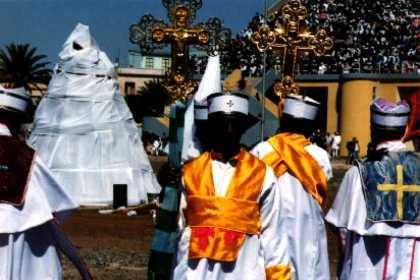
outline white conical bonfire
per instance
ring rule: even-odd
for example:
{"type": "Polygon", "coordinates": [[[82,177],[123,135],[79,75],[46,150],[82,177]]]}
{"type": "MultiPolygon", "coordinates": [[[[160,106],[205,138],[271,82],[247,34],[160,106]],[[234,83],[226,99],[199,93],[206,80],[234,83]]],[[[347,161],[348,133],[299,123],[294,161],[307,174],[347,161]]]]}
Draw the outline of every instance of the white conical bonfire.
{"type": "Polygon", "coordinates": [[[101,205],[113,203],[113,184],[127,184],[128,204],[134,205],[146,200],[149,194],[159,194],[160,188],[146,154],[132,115],[119,90],[114,67],[105,53],[100,50],[97,44],[90,34],[88,25],[78,24],[63,46],[63,50],[59,54],[60,60],[56,67],[47,92],[44,96],[35,114],[33,131],[30,137],[29,142],[51,169],[58,181],[64,185],[80,205],[101,205]]]}
{"type": "Polygon", "coordinates": [[[199,85],[199,87],[193,98],[187,108],[184,119],[184,135],[182,151],[182,160],[185,162],[200,155],[202,153],[199,141],[194,137],[195,133],[194,114],[194,106],[195,104],[207,106],[207,98],[211,93],[221,92],[221,80],[220,59],[219,55],[216,56],[211,56],[209,57],[205,72],[199,85]]]}

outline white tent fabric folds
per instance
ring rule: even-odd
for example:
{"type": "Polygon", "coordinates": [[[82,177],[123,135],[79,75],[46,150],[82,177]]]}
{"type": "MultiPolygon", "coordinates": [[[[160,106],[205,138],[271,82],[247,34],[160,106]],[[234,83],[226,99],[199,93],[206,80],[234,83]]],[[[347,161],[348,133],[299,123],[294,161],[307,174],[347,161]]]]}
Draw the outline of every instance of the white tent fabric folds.
{"type": "Polygon", "coordinates": [[[114,66],[105,53],[101,51],[95,41],[90,34],[88,26],[78,24],[65,43],[59,56],[60,60],[56,66],[46,94],[41,101],[35,115],[33,131],[28,142],[36,149],[39,155],[53,172],[57,180],[62,183],[75,200],[81,205],[98,205],[111,204],[113,197],[113,184],[127,184],[128,200],[129,205],[134,205],[147,200],[147,194],[159,194],[160,188],[143,147],[140,137],[131,113],[118,88],[114,66]]]}
{"type": "Polygon", "coordinates": [[[196,127],[194,117],[194,108],[195,104],[203,105],[207,106],[207,97],[212,94],[222,91],[221,81],[220,55],[209,57],[205,72],[199,85],[199,87],[193,98],[189,102],[184,118],[183,144],[182,151],[182,161],[186,162],[198,156],[202,153],[200,144],[198,139],[194,138],[196,127]]]}

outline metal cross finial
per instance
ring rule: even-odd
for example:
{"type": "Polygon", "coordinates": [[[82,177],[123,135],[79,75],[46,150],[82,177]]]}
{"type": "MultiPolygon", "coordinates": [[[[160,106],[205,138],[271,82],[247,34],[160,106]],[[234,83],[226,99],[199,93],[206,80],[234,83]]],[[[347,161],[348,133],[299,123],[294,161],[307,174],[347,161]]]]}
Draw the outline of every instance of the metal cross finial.
{"type": "Polygon", "coordinates": [[[281,8],[282,19],[281,23],[277,23],[273,31],[266,25],[261,26],[258,31],[252,34],[251,40],[261,52],[266,52],[270,51],[280,55],[283,59],[282,64],[282,73],[281,82],[276,82],[274,89],[277,95],[281,96],[298,92],[298,88],[294,81],[295,68],[298,57],[304,53],[311,52],[320,57],[333,47],[333,43],[332,39],[328,37],[326,31],[321,29],[314,35],[307,31],[304,21],[308,13],[306,8],[301,4],[300,0],[289,0],[287,4],[281,8]]]}
{"type": "Polygon", "coordinates": [[[130,41],[138,45],[143,53],[150,54],[153,50],[164,47],[169,44],[171,47],[171,57],[172,59],[171,70],[165,82],[165,86],[171,94],[173,100],[184,99],[197,88],[198,83],[191,80],[192,69],[189,57],[189,46],[195,46],[210,53],[214,53],[218,46],[225,44],[230,38],[230,30],[223,27],[221,21],[216,18],[212,18],[208,22],[192,26],[192,22],[195,17],[197,9],[201,8],[202,0],[163,0],[163,5],[168,9],[168,13],[171,25],[166,24],[162,21],[154,19],[151,15],[146,15],[141,18],[139,23],[135,24],[130,27],[130,41]]]}

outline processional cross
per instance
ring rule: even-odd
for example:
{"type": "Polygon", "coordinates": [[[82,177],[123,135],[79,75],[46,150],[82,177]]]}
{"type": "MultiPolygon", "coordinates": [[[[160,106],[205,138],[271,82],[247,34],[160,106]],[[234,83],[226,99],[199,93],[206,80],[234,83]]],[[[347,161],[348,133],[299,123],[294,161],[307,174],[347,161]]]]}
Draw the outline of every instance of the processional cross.
{"type": "Polygon", "coordinates": [[[294,81],[294,76],[297,60],[303,53],[312,52],[318,57],[322,56],[333,47],[333,41],[327,34],[325,30],[321,29],[314,35],[308,31],[304,21],[308,13],[306,8],[301,4],[300,0],[289,0],[287,4],[283,6],[281,10],[282,18],[282,23],[276,22],[274,30],[271,30],[269,26],[265,24],[260,27],[258,31],[252,34],[251,40],[257,47],[259,51],[264,52],[272,51],[273,53],[278,54],[283,58],[282,63],[282,74],[281,81],[277,81],[274,86],[275,93],[280,96],[284,96],[294,92],[296,94],[300,91],[294,81]]]}
{"type": "Polygon", "coordinates": [[[202,0],[162,0],[163,4],[168,11],[168,16],[172,25],[167,25],[163,21],[154,19],[151,15],[146,15],[142,17],[138,23],[130,27],[130,41],[135,44],[139,45],[142,52],[149,55],[153,50],[164,47],[170,43],[171,49],[171,70],[164,84],[170,93],[173,100],[183,100],[196,89],[198,82],[191,80],[192,70],[191,63],[189,57],[189,47],[194,45],[198,48],[212,53],[219,47],[227,42],[230,37],[230,30],[223,27],[221,21],[217,18],[211,18],[207,23],[203,23],[193,26],[192,23],[196,16],[196,12],[202,5],[202,0]]]}
{"type": "Polygon", "coordinates": [[[403,220],[404,204],[404,193],[407,192],[420,192],[420,185],[404,185],[403,178],[404,180],[403,173],[403,166],[401,165],[397,165],[396,169],[397,175],[397,184],[381,184],[377,186],[378,191],[388,192],[393,191],[391,192],[396,192],[397,196],[397,199],[396,203],[397,207],[397,216],[399,220],[403,220]]]}

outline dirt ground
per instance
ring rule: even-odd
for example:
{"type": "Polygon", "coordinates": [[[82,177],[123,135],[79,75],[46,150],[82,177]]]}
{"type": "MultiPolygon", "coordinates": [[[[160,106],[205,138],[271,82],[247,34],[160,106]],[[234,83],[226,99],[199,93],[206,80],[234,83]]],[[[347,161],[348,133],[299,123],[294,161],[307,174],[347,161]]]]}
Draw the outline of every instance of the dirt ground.
{"type": "MultiPolygon", "coordinates": [[[[134,279],[139,280],[147,279],[147,269],[148,257],[153,231],[153,225],[151,217],[147,212],[138,216],[130,217],[121,214],[109,215],[99,215],[97,210],[89,209],[84,209],[75,212],[72,217],[64,223],[64,229],[72,241],[79,249],[88,266],[94,274],[96,279],[105,280],[109,280],[113,279],[124,280],[134,279]]],[[[334,178],[329,185],[329,203],[331,203],[335,195],[336,191],[347,167],[342,160],[333,162],[334,174],[334,178]]],[[[337,252],[336,239],[328,227],[328,235],[331,275],[334,275],[337,263],[337,252]]],[[[79,279],[77,272],[69,263],[65,258],[64,260],[64,279],[79,279]]],[[[156,169],[164,162],[164,158],[152,158],[152,165],[156,169]]]]}

